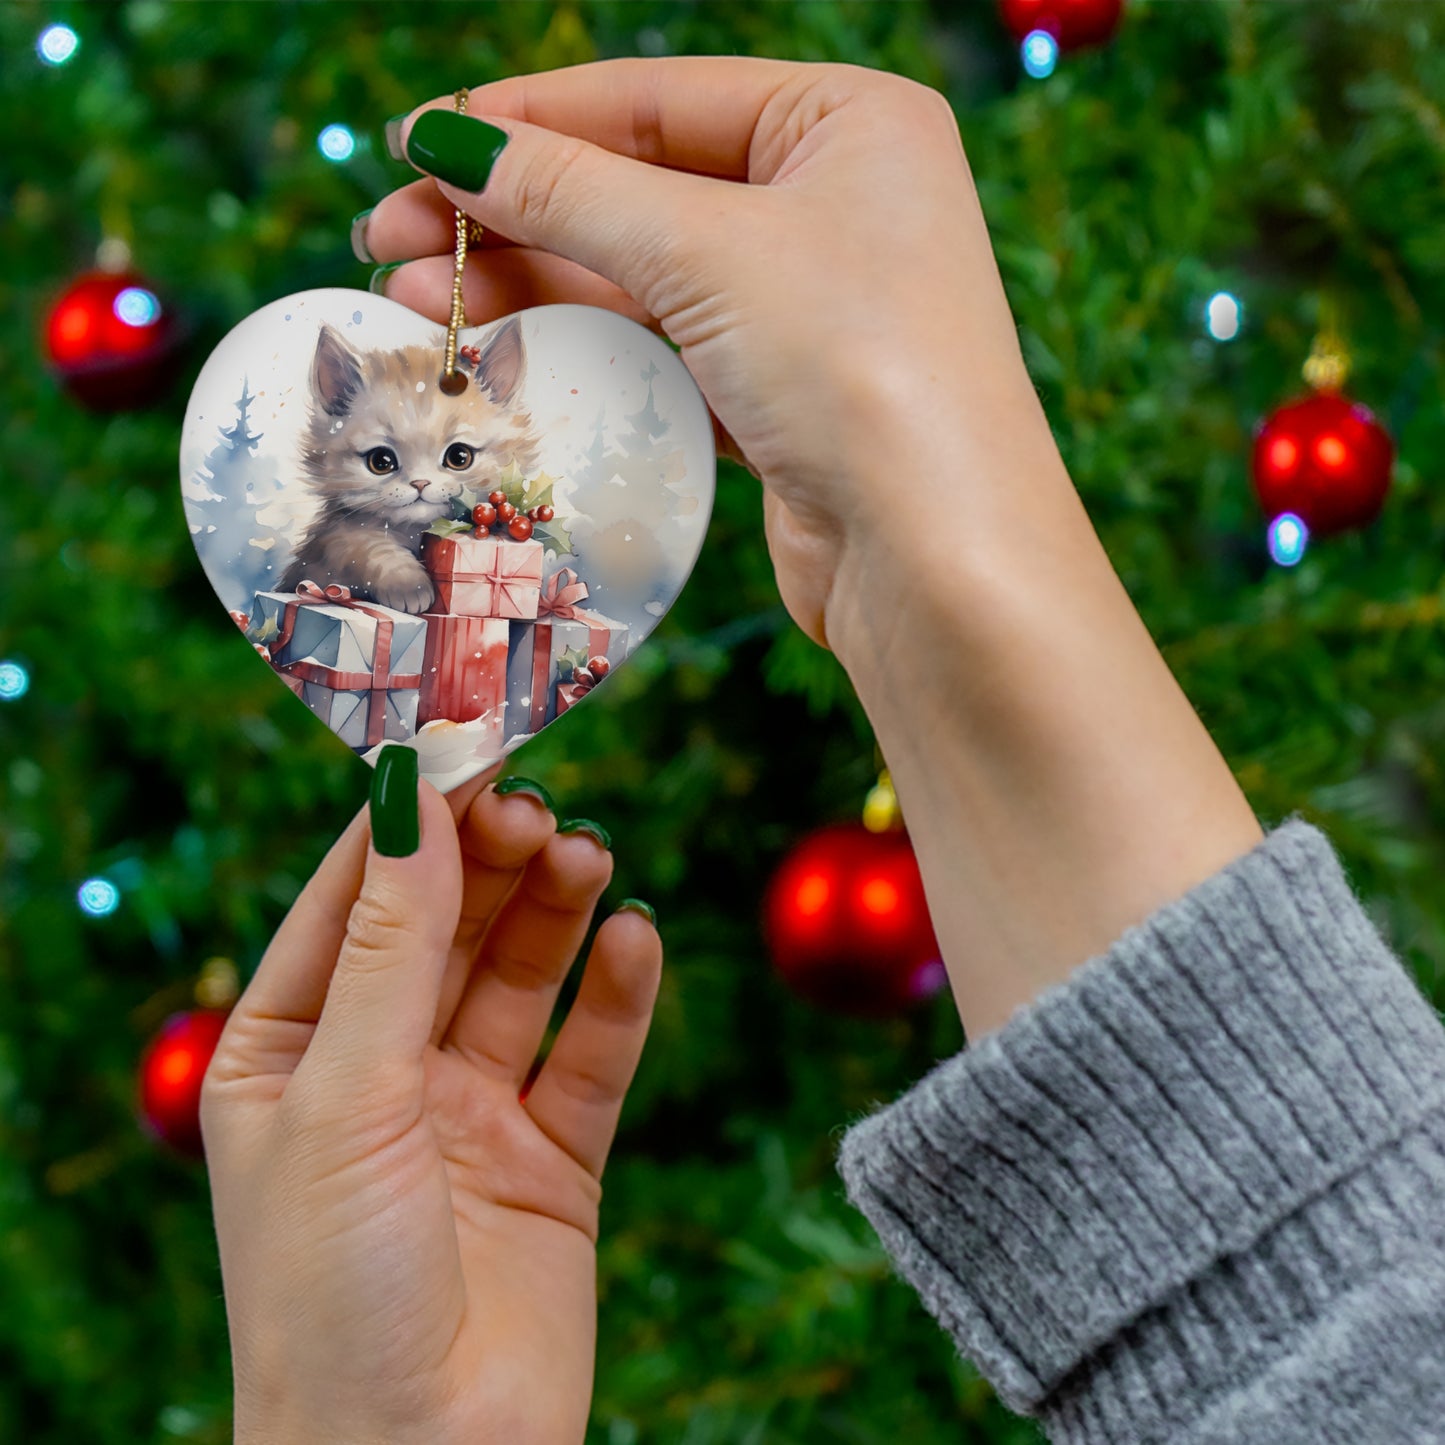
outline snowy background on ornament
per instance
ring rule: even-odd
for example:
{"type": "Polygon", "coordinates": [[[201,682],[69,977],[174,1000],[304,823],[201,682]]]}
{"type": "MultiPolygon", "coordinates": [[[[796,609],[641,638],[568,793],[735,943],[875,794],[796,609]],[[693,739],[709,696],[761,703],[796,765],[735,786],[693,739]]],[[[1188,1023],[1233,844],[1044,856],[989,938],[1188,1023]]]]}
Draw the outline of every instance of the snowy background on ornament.
{"type": "MultiPolygon", "coordinates": [[[[657,623],[684,580],[703,541],[713,481],[711,432],[706,413],[684,394],[690,380],[676,368],[658,369],[652,357],[666,345],[624,318],[578,306],[542,307],[522,319],[527,359],[520,405],[530,410],[540,441],[538,469],[555,478],[554,505],[569,524],[574,556],[546,555],[546,575],[570,566],[589,584],[588,607],[628,623],[639,637],[657,623]]],[[[182,492],[189,527],[207,573],[227,608],[248,610],[255,591],[273,589],[319,502],[300,476],[298,450],[307,422],[310,368],[320,324],[328,321],[357,351],[437,343],[439,370],[444,329],[396,305],[359,292],[331,290],[284,298],[249,316],[218,348],[198,378],[181,440],[182,492]]],[[[484,344],[495,323],[462,332],[462,344],[484,344]]]]}

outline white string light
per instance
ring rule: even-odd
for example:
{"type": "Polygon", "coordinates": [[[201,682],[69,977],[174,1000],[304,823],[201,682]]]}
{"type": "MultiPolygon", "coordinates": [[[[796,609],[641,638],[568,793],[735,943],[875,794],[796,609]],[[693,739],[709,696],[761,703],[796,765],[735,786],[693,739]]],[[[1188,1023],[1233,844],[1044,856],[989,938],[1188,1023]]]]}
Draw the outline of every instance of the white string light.
{"type": "Polygon", "coordinates": [[[63,24],[53,24],[42,31],[36,42],[36,50],[39,57],[45,64],[54,67],[62,66],[73,58],[79,47],[79,38],[73,29],[63,24]]]}
{"type": "Polygon", "coordinates": [[[317,140],[318,149],[325,158],[334,163],[340,163],[350,159],[356,150],[356,142],[354,134],[347,126],[339,124],[329,124],[321,131],[317,140]]]}

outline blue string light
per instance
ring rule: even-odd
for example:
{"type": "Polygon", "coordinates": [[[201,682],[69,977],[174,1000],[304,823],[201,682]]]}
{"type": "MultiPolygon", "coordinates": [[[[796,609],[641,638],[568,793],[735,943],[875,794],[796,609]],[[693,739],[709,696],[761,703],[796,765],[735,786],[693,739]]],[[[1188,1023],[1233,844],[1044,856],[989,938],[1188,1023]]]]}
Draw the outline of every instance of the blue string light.
{"type": "Polygon", "coordinates": [[[74,30],[63,24],[55,24],[46,28],[37,39],[36,50],[39,57],[44,63],[53,67],[62,66],[72,59],[79,47],[79,38],[74,30]]]}
{"type": "Polygon", "coordinates": [[[24,696],[29,689],[30,679],[27,669],[20,663],[10,660],[0,661],[0,702],[8,702],[15,701],[24,696]]]}
{"type": "Polygon", "coordinates": [[[85,881],[77,892],[77,901],[82,911],[92,917],[106,917],[113,913],[119,905],[121,896],[119,890],[113,882],[101,877],[93,877],[85,881]]]}
{"type": "Polygon", "coordinates": [[[1021,44],[1021,57],[1024,70],[1031,78],[1045,79],[1055,71],[1059,55],[1059,45],[1054,36],[1045,30],[1039,29],[1029,33],[1021,44]]]}
{"type": "Polygon", "coordinates": [[[1208,334],[1216,341],[1225,342],[1233,339],[1238,335],[1243,323],[1243,307],[1236,297],[1222,290],[1210,298],[1205,309],[1205,324],[1208,334]]]}
{"type": "Polygon", "coordinates": [[[117,318],[127,325],[138,328],[150,325],[159,319],[162,308],[157,297],[147,289],[136,287],[127,287],[117,295],[113,304],[113,311],[117,318]]]}
{"type": "Polygon", "coordinates": [[[1268,549],[1272,560],[1280,566],[1291,567],[1299,563],[1305,553],[1309,538],[1308,528],[1303,520],[1294,513],[1284,512],[1272,520],[1268,530],[1268,549]]]}
{"type": "Polygon", "coordinates": [[[322,155],[328,160],[334,163],[341,163],[351,158],[356,148],[356,141],[353,132],[346,126],[339,124],[332,124],[325,127],[318,136],[317,145],[322,155]]]}

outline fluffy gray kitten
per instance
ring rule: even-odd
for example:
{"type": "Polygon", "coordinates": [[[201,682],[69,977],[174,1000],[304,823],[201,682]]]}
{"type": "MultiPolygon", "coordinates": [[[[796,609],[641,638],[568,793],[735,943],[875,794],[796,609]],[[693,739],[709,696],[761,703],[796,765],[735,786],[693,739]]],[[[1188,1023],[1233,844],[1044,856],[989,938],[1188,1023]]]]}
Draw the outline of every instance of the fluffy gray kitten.
{"type": "Polygon", "coordinates": [[[432,523],[451,514],[464,485],[483,496],[496,487],[497,475],[513,461],[527,474],[535,470],[538,442],[530,413],[517,403],[527,361],[518,318],[512,317],[496,329],[481,352],[473,379],[459,396],[441,391],[442,351],[440,344],[356,353],[328,325],[321,328],[312,365],[308,429],[302,451],[302,470],[322,504],[299,542],[279,589],[293,592],[302,579],[347,586],[355,597],[409,613],[424,613],[434,602],[435,588],[419,559],[421,536],[432,523]]]}

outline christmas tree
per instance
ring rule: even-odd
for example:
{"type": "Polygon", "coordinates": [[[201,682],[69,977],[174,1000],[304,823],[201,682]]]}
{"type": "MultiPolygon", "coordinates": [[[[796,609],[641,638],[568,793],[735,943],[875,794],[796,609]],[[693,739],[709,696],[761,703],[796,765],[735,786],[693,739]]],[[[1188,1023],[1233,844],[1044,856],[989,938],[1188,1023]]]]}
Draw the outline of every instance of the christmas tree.
{"type": "MultiPolygon", "coordinates": [[[[1445,1001],[1445,642],[1445,487],[1445,338],[1445,9],[1349,0],[1287,6],[1133,0],[1115,37],[1031,77],[991,4],[639,0],[470,6],[21,3],[0,9],[4,277],[0,356],[7,446],[0,498],[0,985],[0,1439],[52,1445],[230,1441],[231,1384],[225,1316],[204,1168],[164,1152],[135,1122],[136,1060],[212,954],[235,958],[244,982],[291,899],[365,795],[369,770],[290,698],[215,601],[187,532],[175,478],[180,419],[195,371],[224,332],[267,301],[316,286],[366,286],[346,241],[350,217],[414,174],[385,158],[382,121],[461,84],[612,55],[735,52],[886,67],[941,89],[954,105],[1032,371],[1079,491],[1132,597],[1266,824],[1298,811],[1327,830],[1379,923],[1438,1005],[1445,1001]],[[1337,325],[1354,362],[1348,390],[1373,408],[1398,448],[1391,496],[1370,528],[1310,542],[1295,566],[1273,563],[1248,474],[1254,425],[1301,389],[1300,368],[1324,325],[1337,325]],[[183,376],[142,410],[84,411],[45,368],[46,309],[104,244],[125,256],[190,331],[183,376]],[[1243,325],[1229,338],[1221,296],[1242,304],[1243,325]]],[[[595,1445],[862,1445],[1032,1441],[889,1270],[872,1232],[845,1202],[832,1160],[840,1127],[901,1091],[963,1042],[948,997],[882,1024],[835,1017],[792,997],[770,972],[757,919],[769,875],[792,843],[824,822],[856,815],[879,762],[842,670],[787,622],[771,578],[754,479],[725,462],[707,546],[679,604],[625,669],[513,760],[575,815],[603,819],[616,840],[616,893],[655,903],[669,959],[656,1021],[605,1182],[595,1445]]],[[[227,477],[256,437],[245,393],[186,475],[222,508],[253,508],[260,543],[279,522],[227,477]]]]}
{"type": "Polygon", "coordinates": [[[230,554],[229,579],[235,590],[226,600],[243,606],[256,591],[272,589],[278,579],[275,560],[286,555],[288,513],[279,477],[258,486],[248,460],[257,456],[262,434],[252,429],[251,408],[254,399],[247,381],[236,403],[236,420],[220,428],[216,443],[193,473],[185,474],[183,458],[182,496],[197,505],[189,529],[203,556],[214,537],[229,539],[241,549],[230,554]]]}

